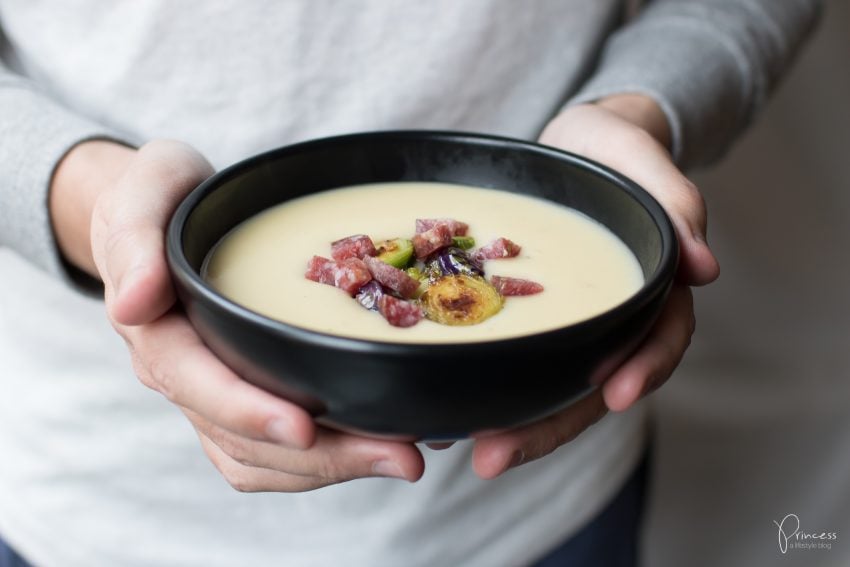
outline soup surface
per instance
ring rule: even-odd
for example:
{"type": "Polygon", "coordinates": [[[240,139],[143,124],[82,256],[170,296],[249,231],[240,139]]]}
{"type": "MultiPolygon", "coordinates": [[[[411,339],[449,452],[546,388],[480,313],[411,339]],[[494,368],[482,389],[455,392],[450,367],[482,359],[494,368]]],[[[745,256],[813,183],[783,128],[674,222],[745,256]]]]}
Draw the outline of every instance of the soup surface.
{"type": "Polygon", "coordinates": [[[233,301],[269,317],[307,329],[348,337],[403,343],[444,343],[473,342],[528,335],[581,321],[612,308],[634,294],[644,282],[640,266],[631,251],[605,227],[574,210],[544,200],[502,191],[438,183],[405,182],[365,185],[322,192],[283,203],[245,221],[223,238],[207,259],[204,276],[213,287],[233,301]],[[330,242],[355,234],[368,234],[375,242],[414,234],[415,218],[452,218],[468,223],[477,247],[503,236],[523,247],[518,257],[485,261],[484,268],[487,277],[495,275],[529,279],[542,284],[546,289],[537,295],[507,298],[503,310],[481,323],[469,326],[446,326],[424,319],[411,328],[393,327],[377,313],[366,309],[340,289],[305,279],[306,262],[314,255],[330,257],[330,242]]]}

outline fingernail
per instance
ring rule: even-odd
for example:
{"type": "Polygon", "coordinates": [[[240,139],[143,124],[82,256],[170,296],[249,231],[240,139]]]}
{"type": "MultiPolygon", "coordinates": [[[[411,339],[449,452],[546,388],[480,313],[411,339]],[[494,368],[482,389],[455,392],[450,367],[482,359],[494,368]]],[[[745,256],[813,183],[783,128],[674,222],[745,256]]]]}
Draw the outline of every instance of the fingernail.
{"type": "Polygon", "coordinates": [[[703,245],[707,245],[706,238],[704,234],[698,231],[696,231],[691,234],[696,242],[703,245]]]}
{"type": "Polygon", "coordinates": [[[295,446],[296,444],[292,442],[291,435],[291,430],[292,428],[290,420],[282,417],[278,417],[271,420],[267,423],[265,433],[271,440],[290,446],[295,446]]]}
{"type": "Polygon", "coordinates": [[[373,463],[372,468],[373,473],[379,476],[404,479],[405,477],[401,468],[396,462],[385,460],[381,460],[373,463]]]}

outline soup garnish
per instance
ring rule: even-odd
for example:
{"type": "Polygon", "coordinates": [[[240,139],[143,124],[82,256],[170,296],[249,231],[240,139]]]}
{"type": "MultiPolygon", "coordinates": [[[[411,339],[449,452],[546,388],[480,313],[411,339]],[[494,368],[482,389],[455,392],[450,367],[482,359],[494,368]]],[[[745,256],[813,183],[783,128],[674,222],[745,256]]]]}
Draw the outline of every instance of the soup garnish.
{"type": "Polygon", "coordinates": [[[539,283],[519,278],[493,276],[487,281],[483,267],[484,260],[511,258],[520,255],[521,247],[503,236],[475,250],[475,239],[467,234],[468,224],[452,219],[416,219],[416,233],[411,239],[397,238],[383,241],[376,246],[370,237],[359,233],[331,243],[331,259],[313,255],[304,277],[316,282],[334,286],[348,293],[364,308],[377,311],[394,327],[411,327],[424,317],[444,325],[476,325],[502,310],[505,297],[538,294],[545,288],[539,283]]]}

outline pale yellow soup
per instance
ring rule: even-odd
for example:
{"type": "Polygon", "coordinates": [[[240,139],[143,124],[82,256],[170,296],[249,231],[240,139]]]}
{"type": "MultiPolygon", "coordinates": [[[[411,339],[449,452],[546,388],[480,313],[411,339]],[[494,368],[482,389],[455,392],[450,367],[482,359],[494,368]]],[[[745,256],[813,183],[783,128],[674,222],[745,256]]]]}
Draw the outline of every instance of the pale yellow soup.
{"type": "Polygon", "coordinates": [[[638,261],[624,243],[599,223],[574,210],[544,200],[496,190],[435,183],[406,182],[365,185],[322,192],[283,203],[246,220],[226,235],[208,257],[204,276],[215,289],[233,301],[266,316],[307,329],[346,337],[403,343],[452,343],[484,341],[533,334],[582,321],[616,306],[634,294],[644,282],[638,261]],[[503,236],[523,247],[519,257],[484,262],[485,274],[525,278],[541,283],[546,289],[538,295],[506,298],[503,310],[478,325],[446,326],[425,319],[409,329],[390,326],[377,312],[367,310],[342,290],[305,279],[306,264],[314,254],[330,258],[330,242],[355,234],[368,234],[375,242],[398,237],[413,237],[416,218],[452,218],[468,223],[477,247],[503,236]]]}

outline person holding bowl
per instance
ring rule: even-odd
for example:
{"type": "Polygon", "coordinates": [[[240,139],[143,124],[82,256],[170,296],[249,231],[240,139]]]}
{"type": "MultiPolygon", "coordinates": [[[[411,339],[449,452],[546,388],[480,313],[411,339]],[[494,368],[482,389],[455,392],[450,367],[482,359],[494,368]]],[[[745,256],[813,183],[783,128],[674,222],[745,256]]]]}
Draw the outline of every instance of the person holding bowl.
{"type": "Polygon", "coordinates": [[[626,1],[545,1],[523,6],[501,0],[462,4],[446,1],[400,6],[371,0],[351,5],[297,1],[264,5],[226,2],[138,3],[25,3],[1,0],[0,20],[6,41],[0,79],[0,244],[14,251],[0,253],[0,361],[0,447],[4,456],[0,474],[0,565],[339,565],[634,565],[648,434],[645,413],[638,401],[670,377],[695,330],[690,287],[715,280],[719,268],[706,242],[706,215],[702,197],[681,169],[717,159],[754,116],[816,18],[815,0],[655,0],[633,14],[626,1]],[[626,174],[653,194],[670,214],[681,244],[680,272],[663,313],[640,348],[594,392],[567,410],[526,427],[484,435],[437,452],[412,443],[372,439],[321,428],[298,406],[251,386],[213,356],[177,308],[164,254],[164,228],[179,201],[218,167],[274,146],[337,133],[391,128],[433,128],[474,131],[530,139],[589,157],[626,174]]]}

